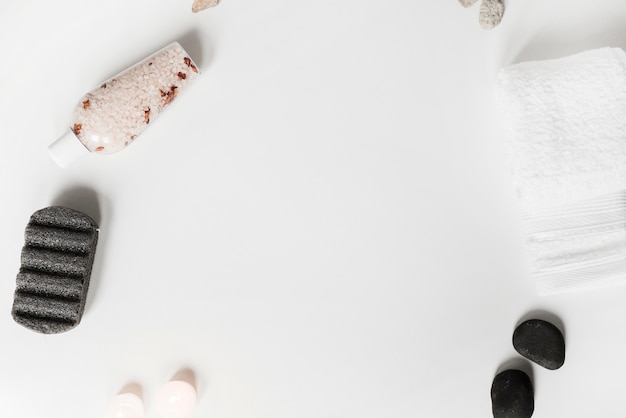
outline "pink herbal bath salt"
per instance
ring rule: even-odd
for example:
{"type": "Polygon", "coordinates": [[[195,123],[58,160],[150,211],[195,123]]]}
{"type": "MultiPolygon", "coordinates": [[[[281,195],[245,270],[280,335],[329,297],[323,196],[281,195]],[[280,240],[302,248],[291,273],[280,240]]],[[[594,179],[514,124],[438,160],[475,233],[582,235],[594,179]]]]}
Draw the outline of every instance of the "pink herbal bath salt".
{"type": "Polygon", "coordinates": [[[185,50],[178,43],[174,42],[124,71],[101,84],[82,98],[75,109],[73,121],[69,131],[48,147],[52,157],[60,166],[65,167],[86,152],[108,154],[120,151],[136,139],[172,102],[189,83],[199,75],[199,70],[185,50]]]}

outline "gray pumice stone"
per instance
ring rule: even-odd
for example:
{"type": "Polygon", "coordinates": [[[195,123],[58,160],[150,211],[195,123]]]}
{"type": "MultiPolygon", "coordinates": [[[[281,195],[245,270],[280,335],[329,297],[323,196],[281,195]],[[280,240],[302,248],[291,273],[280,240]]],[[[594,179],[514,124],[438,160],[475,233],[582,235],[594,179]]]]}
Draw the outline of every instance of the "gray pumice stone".
{"type": "Polygon", "coordinates": [[[509,369],[500,373],[494,378],[491,389],[492,410],[494,418],[530,418],[534,411],[534,400],[533,387],[530,379],[527,374],[520,370],[513,369],[509,369]]]}
{"type": "Polygon", "coordinates": [[[520,324],[515,330],[513,336],[513,346],[519,354],[545,368],[551,370],[555,370],[559,368],[564,364],[565,358],[565,343],[564,338],[560,330],[555,326],[549,322],[538,319],[530,319],[520,324]]]}
{"type": "Polygon", "coordinates": [[[12,314],[13,319],[19,324],[34,331],[46,334],[62,333],[80,324],[84,309],[98,237],[98,226],[95,221],[82,212],[65,207],[53,206],[36,211],[31,217],[25,231],[25,241],[21,255],[21,266],[17,275],[12,314]]]}

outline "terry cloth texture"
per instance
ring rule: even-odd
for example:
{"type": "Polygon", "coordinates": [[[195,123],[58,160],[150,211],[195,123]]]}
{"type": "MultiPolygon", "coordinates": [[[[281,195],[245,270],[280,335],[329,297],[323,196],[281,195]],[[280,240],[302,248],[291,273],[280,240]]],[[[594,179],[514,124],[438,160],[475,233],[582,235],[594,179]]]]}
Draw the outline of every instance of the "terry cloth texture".
{"type": "Polygon", "coordinates": [[[541,295],[626,284],[626,54],[620,48],[602,48],[559,59],[521,63],[502,69],[498,78],[497,99],[503,115],[509,160],[515,189],[523,208],[528,234],[527,244],[530,256],[531,269],[541,295]]]}
{"type": "Polygon", "coordinates": [[[20,271],[17,276],[12,315],[16,322],[32,330],[47,334],[64,332],[78,325],[83,314],[98,236],[98,226],[92,219],[83,213],[66,207],[48,207],[35,212],[31,217],[25,231],[25,243],[22,250],[20,271]]]}

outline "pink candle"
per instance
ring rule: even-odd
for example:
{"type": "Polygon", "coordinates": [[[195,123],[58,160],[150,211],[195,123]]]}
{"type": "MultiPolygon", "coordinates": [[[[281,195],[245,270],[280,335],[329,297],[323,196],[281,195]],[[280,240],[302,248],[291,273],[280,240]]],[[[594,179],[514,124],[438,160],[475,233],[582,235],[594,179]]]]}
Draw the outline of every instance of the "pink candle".
{"type": "Polygon", "coordinates": [[[189,383],[184,381],[179,381],[173,380],[163,385],[160,389],[157,395],[157,403],[159,411],[165,418],[184,418],[190,415],[194,409],[197,401],[197,395],[195,387],[189,383]]]}

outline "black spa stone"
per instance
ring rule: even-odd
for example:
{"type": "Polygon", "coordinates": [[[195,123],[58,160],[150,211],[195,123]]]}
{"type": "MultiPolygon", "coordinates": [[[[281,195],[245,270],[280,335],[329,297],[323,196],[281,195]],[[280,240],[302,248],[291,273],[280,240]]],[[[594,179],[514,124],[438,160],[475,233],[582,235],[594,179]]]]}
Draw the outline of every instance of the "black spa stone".
{"type": "Polygon", "coordinates": [[[508,369],[496,375],[493,381],[491,389],[492,410],[494,418],[530,418],[534,411],[534,402],[533,387],[529,376],[521,370],[512,369],[508,369]]]}
{"type": "Polygon", "coordinates": [[[64,332],[78,325],[83,315],[98,236],[98,225],[84,213],[65,207],[54,206],[42,209],[33,214],[25,230],[25,241],[22,249],[20,270],[17,275],[12,312],[13,319],[19,324],[39,333],[52,334],[64,332]]]}
{"type": "Polygon", "coordinates": [[[555,370],[559,368],[564,364],[565,358],[565,343],[564,338],[560,330],[552,324],[546,321],[538,319],[530,319],[519,325],[514,332],[513,337],[513,346],[519,354],[539,365],[550,370],[555,370]]]}

